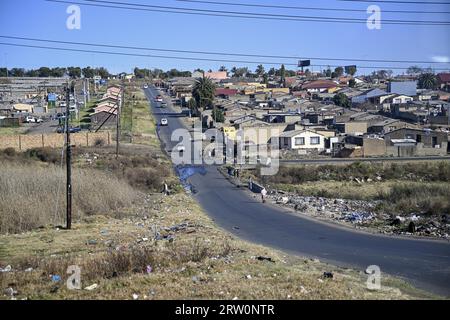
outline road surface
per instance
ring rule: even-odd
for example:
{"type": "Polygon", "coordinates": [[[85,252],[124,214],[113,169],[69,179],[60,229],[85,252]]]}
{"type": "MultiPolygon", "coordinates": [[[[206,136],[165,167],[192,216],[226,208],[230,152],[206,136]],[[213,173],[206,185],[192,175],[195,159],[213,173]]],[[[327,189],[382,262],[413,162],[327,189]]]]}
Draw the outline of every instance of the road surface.
{"type": "MultiPolygon", "coordinates": [[[[205,166],[206,175],[193,175],[189,181],[196,190],[195,197],[207,213],[220,227],[239,237],[252,242],[276,248],[292,254],[314,258],[336,265],[364,270],[370,265],[378,265],[382,272],[405,279],[415,286],[441,295],[450,296],[450,245],[448,241],[408,239],[399,237],[369,234],[304,217],[295,216],[283,209],[269,204],[262,204],[258,197],[254,198],[248,193],[234,186],[223,177],[214,166],[205,166]]],[[[171,151],[176,143],[170,141],[171,131],[184,127],[178,115],[171,111],[169,102],[169,109],[151,108],[158,122],[163,116],[169,120],[168,126],[159,127],[159,134],[167,149],[171,151]]],[[[158,92],[151,87],[144,91],[151,102],[158,92]]]]}

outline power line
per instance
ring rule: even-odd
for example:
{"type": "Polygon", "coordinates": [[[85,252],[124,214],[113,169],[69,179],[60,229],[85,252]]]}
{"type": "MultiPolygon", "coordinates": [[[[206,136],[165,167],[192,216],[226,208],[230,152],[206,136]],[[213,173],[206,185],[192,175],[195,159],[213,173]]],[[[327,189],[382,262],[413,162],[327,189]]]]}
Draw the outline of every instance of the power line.
{"type": "MultiPolygon", "coordinates": [[[[240,60],[235,60],[215,59],[192,57],[184,57],[160,55],[155,55],[132,53],[109,51],[88,50],[84,49],[68,48],[45,46],[32,45],[0,42],[0,45],[31,48],[42,49],[54,50],[70,52],[93,53],[124,56],[129,56],[149,58],[175,59],[179,60],[198,61],[215,62],[234,63],[245,64],[260,65],[258,64],[267,65],[279,65],[283,64],[287,66],[293,66],[297,67],[297,63],[271,62],[256,61],[240,60]]],[[[381,69],[402,70],[406,70],[407,67],[379,66],[356,66],[360,69],[381,69]]],[[[343,67],[340,65],[329,65],[315,64],[310,67],[343,67]]],[[[445,71],[449,69],[436,68],[433,70],[440,71],[445,71]]]]}
{"type": "Polygon", "coordinates": [[[448,2],[430,1],[432,2],[424,1],[404,1],[384,0],[338,0],[336,1],[347,2],[361,2],[368,3],[366,2],[377,3],[396,4],[416,4],[435,5],[449,5],[450,3],[448,2]]]}
{"type": "MultiPolygon", "coordinates": [[[[83,0],[97,3],[79,2],[60,0],[44,0],[48,2],[82,5],[105,8],[124,9],[138,11],[145,11],[169,13],[206,16],[225,17],[266,20],[308,22],[348,23],[366,24],[368,19],[354,18],[322,17],[306,16],[282,15],[270,14],[254,13],[238,12],[218,10],[212,10],[174,7],[160,6],[128,3],[108,1],[101,1],[101,3],[108,3],[113,5],[100,4],[98,0],[83,0]],[[182,11],[173,11],[175,10],[184,10],[182,11]]],[[[387,25],[398,25],[443,26],[450,26],[450,22],[446,21],[409,20],[392,20],[386,19],[382,22],[387,25]]]]}
{"type": "MultiPolygon", "coordinates": [[[[249,4],[251,3],[237,3],[217,1],[190,0],[189,0],[175,0],[179,2],[193,3],[204,4],[219,5],[234,6],[244,7],[267,8],[280,9],[303,10],[330,11],[337,12],[360,12],[367,13],[367,9],[334,8],[312,7],[295,6],[277,5],[249,4]]],[[[450,14],[450,11],[430,11],[408,10],[389,10],[383,9],[383,13],[394,13],[417,14],[450,14]]]]}
{"type": "Polygon", "coordinates": [[[75,45],[79,45],[95,47],[118,48],[122,49],[141,50],[156,51],[178,53],[200,54],[205,55],[234,56],[246,57],[267,58],[284,59],[307,60],[339,61],[358,62],[378,62],[420,64],[441,64],[450,63],[450,62],[441,62],[417,60],[398,60],[376,59],[366,59],[344,58],[317,57],[297,56],[268,55],[256,54],[236,53],[201,51],[197,51],[174,49],[154,48],[146,47],[130,46],[96,43],[78,42],[47,39],[0,35],[0,38],[19,40],[53,43],[75,45]]]}

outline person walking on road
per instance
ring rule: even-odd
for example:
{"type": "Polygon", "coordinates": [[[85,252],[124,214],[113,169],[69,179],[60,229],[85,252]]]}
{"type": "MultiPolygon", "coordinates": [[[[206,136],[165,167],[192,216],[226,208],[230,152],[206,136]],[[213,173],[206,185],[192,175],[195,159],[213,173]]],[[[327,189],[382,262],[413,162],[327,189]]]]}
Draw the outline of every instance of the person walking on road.
{"type": "Polygon", "coordinates": [[[263,203],[265,203],[266,199],[267,191],[264,187],[261,191],[262,204],[263,203]]]}

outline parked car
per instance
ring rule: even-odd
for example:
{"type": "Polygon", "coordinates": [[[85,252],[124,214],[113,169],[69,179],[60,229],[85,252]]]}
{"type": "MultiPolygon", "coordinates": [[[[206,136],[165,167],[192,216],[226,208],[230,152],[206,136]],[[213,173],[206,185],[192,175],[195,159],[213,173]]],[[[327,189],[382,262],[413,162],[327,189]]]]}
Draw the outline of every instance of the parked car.
{"type": "Polygon", "coordinates": [[[155,99],[156,102],[163,102],[163,99],[161,95],[158,95],[155,99]]]}
{"type": "Polygon", "coordinates": [[[166,118],[162,118],[160,123],[162,127],[163,126],[167,126],[168,124],[168,120],[166,118]]]}
{"type": "Polygon", "coordinates": [[[166,108],[167,107],[167,103],[165,102],[161,102],[161,108],[166,108]]]}
{"type": "Polygon", "coordinates": [[[28,123],[36,123],[36,118],[32,116],[27,116],[24,120],[23,122],[28,123]]]}
{"type": "Polygon", "coordinates": [[[148,85],[146,83],[144,86],[144,89],[148,89],[148,85]]]}
{"type": "Polygon", "coordinates": [[[41,118],[35,118],[35,122],[38,123],[42,123],[43,121],[43,119],[41,118]]]}
{"type": "MultiPolygon", "coordinates": [[[[69,129],[69,133],[77,133],[81,131],[81,128],[79,127],[72,127],[70,128],[69,129]]],[[[65,133],[66,131],[64,126],[60,126],[59,128],[58,126],[57,133],[65,133]]]]}

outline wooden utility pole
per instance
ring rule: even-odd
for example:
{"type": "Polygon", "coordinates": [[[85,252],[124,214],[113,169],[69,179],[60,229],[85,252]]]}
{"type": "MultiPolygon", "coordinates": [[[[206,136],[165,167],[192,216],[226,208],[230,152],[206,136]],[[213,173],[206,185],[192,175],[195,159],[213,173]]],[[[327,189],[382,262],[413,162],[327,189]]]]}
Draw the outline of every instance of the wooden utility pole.
{"type": "Polygon", "coordinates": [[[124,83],[122,79],[121,91],[120,104],[117,109],[116,124],[116,160],[119,156],[119,152],[120,136],[120,116],[124,101],[124,94],[125,96],[124,89],[124,83]]]}
{"type": "Polygon", "coordinates": [[[66,90],[66,119],[65,123],[66,139],[66,229],[71,229],[72,211],[72,192],[71,171],[71,152],[70,129],[70,110],[69,106],[70,100],[70,94],[71,90],[69,84],[66,90]]]}

